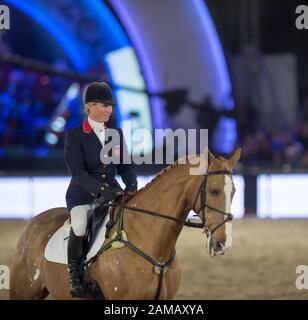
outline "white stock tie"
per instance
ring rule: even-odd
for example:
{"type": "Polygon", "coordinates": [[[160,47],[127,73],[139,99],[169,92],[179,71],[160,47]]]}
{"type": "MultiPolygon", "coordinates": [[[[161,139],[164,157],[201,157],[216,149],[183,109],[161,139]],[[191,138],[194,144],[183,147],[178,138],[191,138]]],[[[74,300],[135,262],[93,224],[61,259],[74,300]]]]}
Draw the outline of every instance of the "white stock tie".
{"type": "Polygon", "coordinates": [[[102,145],[104,146],[105,142],[105,130],[103,129],[104,130],[100,130],[99,133],[99,139],[102,145]]]}
{"type": "Polygon", "coordinates": [[[89,123],[92,128],[103,146],[104,146],[105,138],[105,130],[104,123],[100,122],[97,122],[93,120],[89,117],[88,118],[89,123]]]}

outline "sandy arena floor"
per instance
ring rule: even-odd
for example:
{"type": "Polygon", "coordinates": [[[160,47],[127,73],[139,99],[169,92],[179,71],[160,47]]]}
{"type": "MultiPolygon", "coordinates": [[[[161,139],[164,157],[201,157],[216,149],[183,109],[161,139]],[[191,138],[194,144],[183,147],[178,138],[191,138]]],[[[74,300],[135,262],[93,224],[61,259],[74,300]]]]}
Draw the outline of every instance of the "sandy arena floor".
{"type": "MultiPolygon", "coordinates": [[[[205,237],[200,230],[184,228],[179,238],[177,245],[177,251],[183,272],[181,285],[177,295],[177,299],[308,299],[308,290],[298,290],[295,285],[295,281],[298,276],[294,271],[298,265],[308,265],[308,220],[281,220],[277,221],[265,220],[258,220],[254,218],[246,218],[233,222],[233,235],[234,247],[226,255],[212,258],[206,254],[205,237]]],[[[6,221],[0,220],[0,265],[11,265],[17,241],[25,222],[20,220],[6,221]]],[[[8,290],[0,290],[0,299],[8,299],[8,290]]]]}

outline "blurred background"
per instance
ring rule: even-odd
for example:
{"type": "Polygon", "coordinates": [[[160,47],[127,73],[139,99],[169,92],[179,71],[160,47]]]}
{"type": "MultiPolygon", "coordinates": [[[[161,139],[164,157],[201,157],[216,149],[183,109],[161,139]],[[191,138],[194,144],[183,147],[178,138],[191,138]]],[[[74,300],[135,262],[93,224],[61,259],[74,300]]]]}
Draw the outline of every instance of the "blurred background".
{"type": "MultiPolygon", "coordinates": [[[[132,122],[132,133],[139,128],[156,129],[198,128],[209,129],[209,146],[215,154],[227,156],[238,146],[244,150],[234,178],[237,190],[232,206],[240,227],[246,230],[245,219],[256,219],[248,225],[258,228],[250,246],[261,238],[273,236],[272,230],[279,232],[279,239],[294,229],[298,235],[306,235],[308,212],[308,56],[307,30],[297,30],[295,22],[298,16],[294,10],[304,1],[288,0],[157,0],[153,1],[133,0],[7,0],[2,2],[10,9],[10,27],[0,29],[0,218],[7,219],[28,219],[49,208],[65,206],[65,193],[69,179],[63,157],[64,134],[84,120],[83,95],[85,86],[93,80],[100,79],[110,82],[117,102],[110,124],[122,127],[127,119],[132,122]],[[278,220],[276,225],[266,219],[296,219],[292,220],[290,228],[284,224],[286,220],[278,220]]],[[[166,165],[138,165],[139,189],[166,165]]],[[[155,141],[149,138],[144,145],[144,154],[153,154],[156,148],[166,148],[164,139],[155,141]]],[[[0,220],[4,231],[7,227],[8,220],[0,220]]],[[[180,298],[201,297],[197,295],[187,296],[182,292],[180,298]]],[[[289,242],[290,249],[299,239],[289,242]]]]}

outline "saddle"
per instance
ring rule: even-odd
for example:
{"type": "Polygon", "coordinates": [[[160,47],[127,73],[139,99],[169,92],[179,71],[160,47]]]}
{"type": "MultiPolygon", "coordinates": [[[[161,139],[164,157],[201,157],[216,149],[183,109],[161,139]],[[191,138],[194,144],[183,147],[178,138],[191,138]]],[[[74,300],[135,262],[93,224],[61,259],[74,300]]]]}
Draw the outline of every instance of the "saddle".
{"type": "Polygon", "coordinates": [[[92,244],[95,239],[97,232],[107,216],[109,216],[109,219],[106,224],[106,230],[105,239],[109,238],[109,234],[111,229],[115,225],[116,221],[114,218],[114,213],[116,206],[125,205],[135,194],[131,194],[129,195],[122,195],[118,196],[110,206],[108,204],[102,205],[96,208],[95,209],[93,214],[88,224],[86,235],[87,242],[87,248],[84,249],[90,248],[92,244]]]}

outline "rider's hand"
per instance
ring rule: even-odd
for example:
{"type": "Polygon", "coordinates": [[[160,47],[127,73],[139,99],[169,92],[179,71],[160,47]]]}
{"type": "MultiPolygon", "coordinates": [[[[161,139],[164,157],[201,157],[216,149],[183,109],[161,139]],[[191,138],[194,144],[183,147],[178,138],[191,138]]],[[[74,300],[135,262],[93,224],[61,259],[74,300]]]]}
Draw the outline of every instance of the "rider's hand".
{"type": "Polygon", "coordinates": [[[100,194],[97,200],[101,203],[107,202],[108,201],[113,200],[118,197],[118,196],[122,194],[122,191],[118,189],[114,188],[110,186],[106,183],[105,182],[103,186],[101,189],[100,194]]]}
{"type": "Polygon", "coordinates": [[[129,184],[131,185],[127,185],[124,191],[125,195],[134,195],[137,191],[137,186],[133,184],[129,184]]]}

